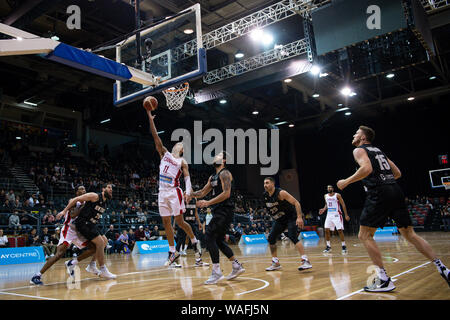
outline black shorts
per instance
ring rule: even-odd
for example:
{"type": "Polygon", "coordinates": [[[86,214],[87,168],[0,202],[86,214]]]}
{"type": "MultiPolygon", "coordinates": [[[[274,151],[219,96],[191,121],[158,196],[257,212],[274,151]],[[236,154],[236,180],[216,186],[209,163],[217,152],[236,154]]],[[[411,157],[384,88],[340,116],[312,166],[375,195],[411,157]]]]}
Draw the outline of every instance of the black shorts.
{"type": "Polygon", "coordinates": [[[389,185],[382,185],[369,190],[360,219],[360,225],[374,228],[383,227],[389,218],[393,219],[398,228],[405,228],[413,225],[405,203],[405,197],[399,185],[397,184],[391,184],[389,185]]]}
{"type": "Polygon", "coordinates": [[[81,220],[77,219],[76,221],[75,219],[75,224],[77,231],[89,241],[93,240],[95,238],[101,234],[98,229],[97,224],[94,224],[88,221],[81,220]]]}
{"type": "Polygon", "coordinates": [[[296,223],[296,219],[290,218],[288,219],[283,219],[275,220],[271,231],[268,237],[268,241],[270,245],[275,245],[278,238],[286,229],[287,227],[288,231],[288,238],[295,244],[299,241],[298,238],[298,232],[296,223]]]}
{"type": "Polygon", "coordinates": [[[213,216],[209,223],[206,227],[206,234],[217,236],[217,239],[222,239],[225,235],[229,228],[233,220],[234,208],[221,207],[214,209],[212,214],[213,216]]]}

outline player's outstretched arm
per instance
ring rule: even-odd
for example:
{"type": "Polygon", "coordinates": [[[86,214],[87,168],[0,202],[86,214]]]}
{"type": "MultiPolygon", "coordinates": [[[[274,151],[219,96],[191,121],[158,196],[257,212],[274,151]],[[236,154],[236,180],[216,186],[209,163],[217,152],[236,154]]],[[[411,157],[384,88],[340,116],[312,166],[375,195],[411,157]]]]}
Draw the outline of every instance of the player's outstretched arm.
{"type": "Polygon", "coordinates": [[[205,207],[220,203],[224,201],[229,198],[230,198],[231,194],[231,187],[232,177],[231,173],[227,170],[225,170],[220,173],[219,178],[221,180],[222,186],[222,192],[214,198],[208,201],[201,200],[197,202],[197,206],[200,207],[205,207]]]}
{"type": "Polygon", "coordinates": [[[212,190],[211,181],[211,176],[208,180],[207,184],[204,186],[202,190],[197,191],[193,191],[190,196],[192,198],[200,198],[200,199],[204,197],[212,190]]]}
{"type": "Polygon", "coordinates": [[[287,191],[283,190],[279,193],[279,200],[285,200],[289,202],[290,204],[294,205],[296,210],[297,216],[297,226],[302,229],[304,226],[302,209],[301,208],[300,202],[296,199],[290,194],[287,191]]]}
{"type": "Polygon", "coordinates": [[[158,152],[161,158],[162,158],[167,151],[167,150],[164,146],[157,132],[154,121],[155,116],[151,114],[151,111],[147,111],[147,114],[149,118],[150,127],[150,131],[154,140],[157,152],[158,152]]]}
{"type": "Polygon", "coordinates": [[[75,198],[71,199],[65,209],[64,209],[57,215],[60,216],[59,219],[69,210],[76,205],[77,201],[78,202],[82,203],[88,201],[94,202],[98,201],[98,194],[91,192],[92,193],[87,193],[75,198]]]}
{"type": "Polygon", "coordinates": [[[361,180],[365,178],[371,174],[373,170],[371,163],[366,151],[361,148],[355,148],[353,152],[354,157],[356,161],[360,167],[354,174],[346,179],[340,180],[337,183],[338,188],[342,190],[349,185],[353,183],[361,180]]]}
{"type": "Polygon", "coordinates": [[[185,188],[186,188],[185,192],[187,196],[190,196],[193,191],[192,188],[189,171],[188,165],[185,159],[182,159],[182,163],[181,167],[183,174],[185,182],[185,188]]]}

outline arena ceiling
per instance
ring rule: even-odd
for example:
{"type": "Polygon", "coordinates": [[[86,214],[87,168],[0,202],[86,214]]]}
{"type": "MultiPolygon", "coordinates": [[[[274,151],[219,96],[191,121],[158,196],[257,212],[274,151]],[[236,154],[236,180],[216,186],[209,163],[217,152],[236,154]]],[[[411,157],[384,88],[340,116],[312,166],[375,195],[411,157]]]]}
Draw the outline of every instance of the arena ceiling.
{"type": "MultiPolygon", "coordinates": [[[[407,103],[416,103],[422,99],[433,98],[435,102],[450,91],[449,81],[450,39],[450,13],[448,1],[434,1],[434,7],[426,0],[422,0],[423,6],[427,10],[438,55],[429,61],[409,66],[395,71],[395,77],[390,79],[383,74],[369,77],[353,83],[353,88],[358,94],[350,100],[344,99],[340,93],[340,83],[344,80],[332,75],[318,79],[307,73],[293,77],[292,82],[274,81],[260,70],[252,71],[248,82],[238,91],[233,91],[226,97],[227,103],[222,105],[217,99],[194,105],[187,103],[180,112],[175,113],[161,109],[158,114],[159,120],[178,128],[183,122],[207,118],[206,125],[218,127],[266,127],[273,123],[288,122],[278,127],[288,132],[303,128],[319,128],[331,118],[337,116],[336,110],[343,106],[348,106],[355,112],[374,114],[407,103]],[[410,95],[415,97],[415,102],[405,102],[410,95]],[[296,124],[294,130],[287,127],[288,123],[296,124]]],[[[106,126],[121,131],[141,131],[146,125],[138,102],[118,109],[112,105],[112,80],[106,79],[33,56],[0,57],[0,84],[5,95],[12,96],[19,102],[34,96],[68,110],[89,110],[88,122],[95,124],[106,118],[112,119],[106,126]]],[[[0,20],[4,23],[44,37],[58,36],[62,42],[81,48],[97,48],[110,41],[134,30],[134,9],[129,0],[25,0],[1,0],[0,5],[0,20]],[[82,9],[82,29],[75,31],[66,29],[66,8],[72,4],[78,4],[82,9]]],[[[281,0],[146,0],[141,2],[141,16],[143,24],[150,24],[155,19],[171,15],[198,2],[202,7],[202,28],[205,33],[276,3],[281,0]]],[[[208,69],[228,64],[238,50],[250,56],[260,53],[264,48],[250,45],[247,38],[242,37],[208,51],[208,69]]],[[[267,27],[276,37],[283,37],[285,42],[303,38],[302,18],[297,15],[267,27]]],[[[191,84],[196,90],[206,87],[200,79],[191,84]]],[[[316,5],[328,2],[328,0],[311,1],[316,5]]],[[[112,53],[106,51],[101,53],[107,56],[112,53]]]]}

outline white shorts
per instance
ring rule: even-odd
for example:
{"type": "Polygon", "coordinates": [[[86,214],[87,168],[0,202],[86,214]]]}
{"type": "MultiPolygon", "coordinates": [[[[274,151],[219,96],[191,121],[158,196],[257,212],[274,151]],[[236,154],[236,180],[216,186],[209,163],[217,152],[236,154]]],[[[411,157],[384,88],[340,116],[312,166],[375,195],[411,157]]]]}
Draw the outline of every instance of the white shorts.
{"type": "Polygon", "coordinates": [[[181,188],[177,187],[167,189],[160,189],[158,195],[158,200],[159,212],[160,216],[177,216],[184,213],[186,209],[185,210],[185,205],[181,188]]]}
{"type": "Polygon", "coordinates": [[[64,243],[66,243],[67,247],[68,247],[73,243],[77,248],[82,249],[86,247],[88,243],[87,239],[86,239],[76,231],[75,227],[69,223],[68,224],[64,224],[63,227],[60,232],[60,239],[58,245],[58,246],[64,243]]]}
{"type": "Polygon", "coordinates": [[[342,215],[338,213],[334,214],[328,214],[326,218],[324,227],[327,229],[333,230],[337,229],[338,230],[342,230],[344,229],[344,225],[342,215]]]}

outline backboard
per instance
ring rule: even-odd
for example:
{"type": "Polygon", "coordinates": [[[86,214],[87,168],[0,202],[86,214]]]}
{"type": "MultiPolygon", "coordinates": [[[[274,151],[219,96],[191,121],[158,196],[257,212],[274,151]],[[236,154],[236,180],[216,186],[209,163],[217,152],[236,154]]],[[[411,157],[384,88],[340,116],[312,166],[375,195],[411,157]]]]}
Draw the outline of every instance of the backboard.
{"type": "Polygon", "coordinates": [[[445,184],[443,183],[450,181],[450,168],[446,168],[444,169],[430,170],[429,172],[431,187],[434,188],[444,188],[445,184]]]}
{"type": "Polygon", "coordinates": [[[116,61],[150,74],[153,80],[153,85],[145,85],[130,81],[116,81],[114,88],[114,102],[115,106],[121,106],[184,82],[201,77],[206,73],[206,52],[203,47],[202,40],[201,18],[200,5],[197,4],[148,28],[139,32],[140,38],[142,60],[139,64],[136,34],[116,44],[116,61]]]}

